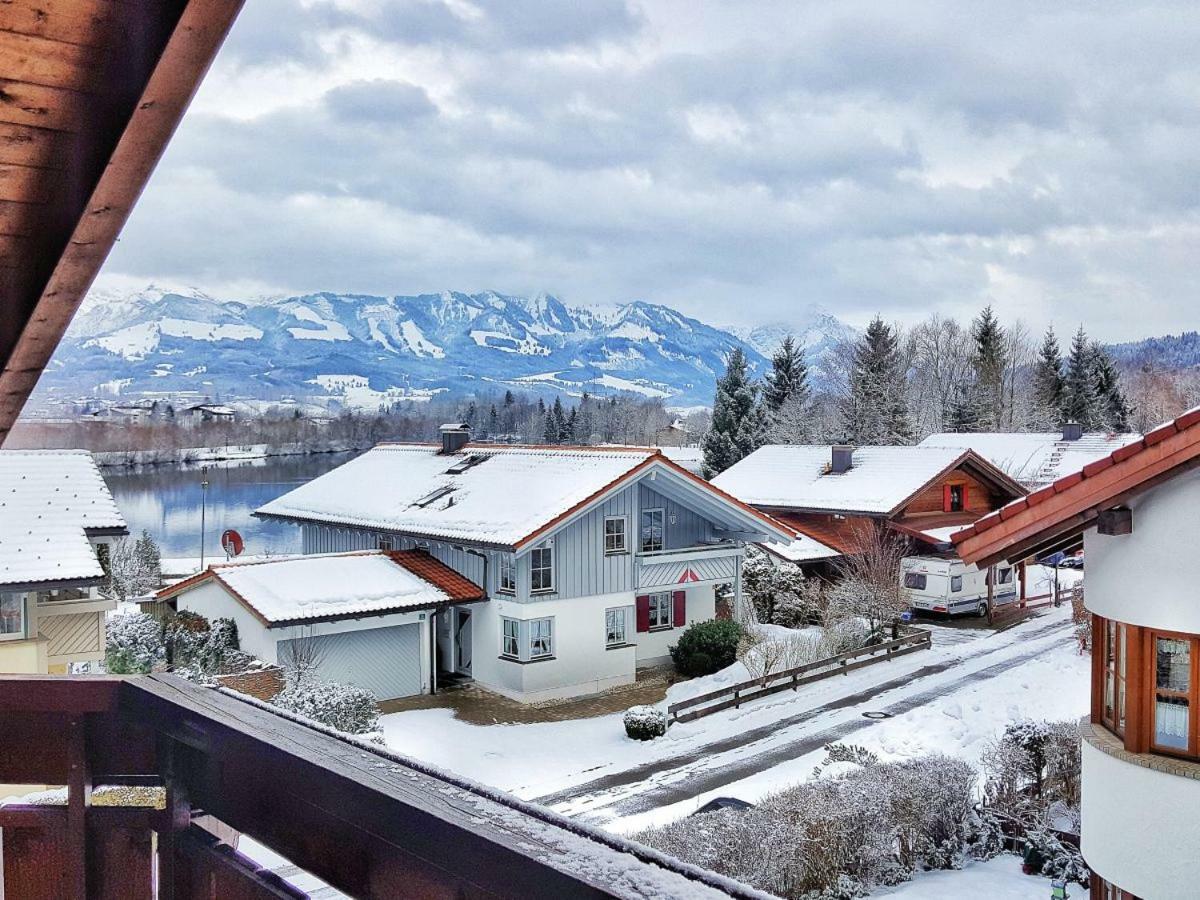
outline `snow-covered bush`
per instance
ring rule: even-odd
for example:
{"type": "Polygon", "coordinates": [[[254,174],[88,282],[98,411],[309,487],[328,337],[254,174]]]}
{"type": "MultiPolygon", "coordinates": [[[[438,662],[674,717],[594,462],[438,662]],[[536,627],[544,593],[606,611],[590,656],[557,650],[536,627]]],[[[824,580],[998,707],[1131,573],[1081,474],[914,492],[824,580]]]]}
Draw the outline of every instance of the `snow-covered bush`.
{"type": "Polygon", "coordinates": [[[985,798],[990,807],[1028,827],[1054,824],[1050,819],[1078,818],[1081,766],[1078,727],[1074,722],[1045,722],[1023,721],[1010,724],[999,738],[990,742],[983,751],[981,760],[985,773],[985,798]]]}
{"type": "Polygon", "coordinates": [[[667,728],[667,714],[662,710],[656,707],[647,705],[638,705],[628,709],[623,716],[623,720],[626,733],[630,738],[641,741],[647,741],[665,735],[667,728]]]}
{"type": "Polygon", "coordinates": [[[158,620],[149,615],[140,612],[113,616],[107,623],[106,634],[106,667],[108,672],[115,674],[137,674],[150,672],[154,666],[165,661],[165,652],[161,626],[158,620]]]}
{"type": "Polygon", "coordinates": [[[1038,871],[1049,878],[1073,882],[1085,886],[1089,884],[1090,872],[1078,850],[1062,842],[1052,833],[1043,829],[1031,829],[1026,833],[1025,844],[1026,854],[1037,860],[1039,864],[1038,871]],[[1033,853],[1029,854],[1031,848],[1033,853]]]}
{"type": "Polygon", "coordinates": [[[739,642],[744,634],[741,625],[731,620],[715,619],[690,625],[683,631],[677,644],[668,649],[677,672],[686,676],[701,676],[711,674],[729,666],[736,661],[739,642]]]}
{"type": "Polygon", "coordinates": [[[799,628],[817,621],[820,613],[820,582],[815,579],[806,579],[801,569],[793,563],[772,561],[764,551],[748,546],[742,575],[744,594],[753,605],[757,621],[764,624],[774,624],[792,628],[799,628]]]}
{"type": "Polygon", "coordinates": [[[976,816],[971,806],[976,774],[968,763],[939,755],[897,763],[880,763],[860,748],[831,749],[829,762],[862,762],[860,767],[791,787],[764,799],[759,807],[741,812],[723,811],[695,816],[641,833],[638,839],[683,860],[707,867],[783,897],[826,900],[862,897],[876,887],[905,881],[919,868],[958,866],[967,849],[967,839],[976,816]]]}
{"type": "Polygon", "coordinates": [[[319,722],[337,730],[351,734],[368,735],[379,731],[379,711],[376,698],[371,692],[355,686],[306,678],[299,681],[292,680],[270,701],[276,706],[319,722]]]}

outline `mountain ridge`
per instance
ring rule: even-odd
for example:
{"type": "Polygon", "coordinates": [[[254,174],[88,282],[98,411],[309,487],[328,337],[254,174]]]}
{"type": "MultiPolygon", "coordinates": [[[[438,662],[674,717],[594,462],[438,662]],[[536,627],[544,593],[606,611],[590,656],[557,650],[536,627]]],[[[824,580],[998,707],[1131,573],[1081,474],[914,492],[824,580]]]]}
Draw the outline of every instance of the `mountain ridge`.
{"type": "MultiPolygon", "coordinates": [[[[427,399],[439,393],[466,394],[513,388],[541,395],[632,392],[681,408],[708,405],[728,353],[737,346],[746,353],[753,375],[761,375],[769,365],[769,328],[787,328],[779,324],[744,330],[745,338],[660,304],[639,300],[608,307],[574,307],[547,293],[527,297],[491,291],[386,296],[325,292],[223,301],[197,289],[151,285],[136,290],[96,289],[88,297],[48,367],[33,402],[43,407],[90,397],[127,400],[173,395],[265,401],[292,399],[335,407],[373,408],[383,403],[427,399]]],[[[795,330],[814,364],[854,330],[815,306],[798,321],[795,330]]]]}

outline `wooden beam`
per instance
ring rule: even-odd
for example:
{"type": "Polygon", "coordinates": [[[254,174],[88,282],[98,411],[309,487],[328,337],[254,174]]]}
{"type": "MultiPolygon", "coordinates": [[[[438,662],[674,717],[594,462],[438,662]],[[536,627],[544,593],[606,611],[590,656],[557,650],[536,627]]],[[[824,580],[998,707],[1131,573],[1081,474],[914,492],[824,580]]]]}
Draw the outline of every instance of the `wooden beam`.
{"type": "MultiPolygon", "coordinates": [[[[157,0],[153,3],[108,3],[104,52],[38,35],[6,33],[0,36],[0,78],[6,83],[35,82],[41,90],[82,89],[96,95],[78,108],[85,117],[74,134],[17,124],[0,124],[0,163],[62,168],[65,174],[55,179],[54,205],[37,222],[34,242],[19,232],[8,232],[6,266],[0,268],[0,299],[4,313],[0,325],[0,443],[5,438],[103,262],[241,6],[242,0],[157,0]]],[[[0,111],[22,110],[26,121],[42,104],[10,101],[0,92],[0,111]]],[[[81,12],[79,4],[52,3],[49,12],[81,12]]],[[[102,27],[84,14],[75,24],[91,32],[102,27]]]]}
{"type": "Polygon", "coordinates": [[[68,794],[67,803],[65,878],[72,897],[90,897],[88,886],[88,824],[87,817],[91,804],[92,780],[86,740],[86,729],[83,715],[71,717],[65,737],[67,742],[69,763],[67,785],[68,794]]]}

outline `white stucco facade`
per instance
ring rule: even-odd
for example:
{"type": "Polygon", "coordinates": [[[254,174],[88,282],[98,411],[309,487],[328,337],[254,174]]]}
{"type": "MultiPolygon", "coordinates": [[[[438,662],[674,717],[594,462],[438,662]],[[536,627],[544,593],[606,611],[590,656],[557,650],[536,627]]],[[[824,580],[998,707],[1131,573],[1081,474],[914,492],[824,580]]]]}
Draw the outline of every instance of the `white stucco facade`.
{"type": "Polygon", "coordinates": [[[1200,832],[1197,827],[1196,810],[1200,808],[1200,780],[1150,769],[1112,756],[1085,741],[1082,746],[1082,802],[1081,849],[1086,862],[1102,878],[1139,897],[1160,900],[1194,900],[1200,881],[1200,832]]]}
{"type": "Polygon", "coordinates": [[[1200,635],[1200,604],[1197,600],[1200,575],[1200,470],[1192,470],[1131,499],[1133,532],[1125,536],[1102,536],[1092,529],[1085,534],[1086,583],[1085,600],[1088,609],[1104,617],[1129,624],[1200,635]]]}

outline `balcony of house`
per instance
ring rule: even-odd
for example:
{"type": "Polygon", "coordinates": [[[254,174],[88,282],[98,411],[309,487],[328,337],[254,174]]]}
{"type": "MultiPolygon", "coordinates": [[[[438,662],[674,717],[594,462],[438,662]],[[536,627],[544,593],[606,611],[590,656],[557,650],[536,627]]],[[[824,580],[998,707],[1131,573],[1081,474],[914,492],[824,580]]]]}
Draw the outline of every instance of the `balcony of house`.
{"type": "Polygon", "coordinates": [[[735,882],[448,773],[284,715],[241,695],[161,674],[122,679],[0,676],[0,785],[59,786],[56,802],[0,805],[0,896],[36,900],[67,897],[116,898],[307,897],[294,881],[315,878],[352,897],[761,897],[735,882]]]}
{"type": "Polygon", "coordinates": [[[638,590],[692,584],[717,584],[735,582],[745,548],[734,541],[717,540],[710,542],[699,542],[688,546],[666,549],[641,550],[635,556],[635,583],[638,590]]]}
{"type": "Polygon", "coordinates": [[[64,674],[71,664],[97,661],[103,658],[105,650],[105,624],[106,614],[117,607],[116,601],[93,596],[87,589],[72,589],[59,591],[38,593],[35,603],[31,604],[31,632],[39,635],[46,643],[46,662],[50,673],[64,674]]]}

